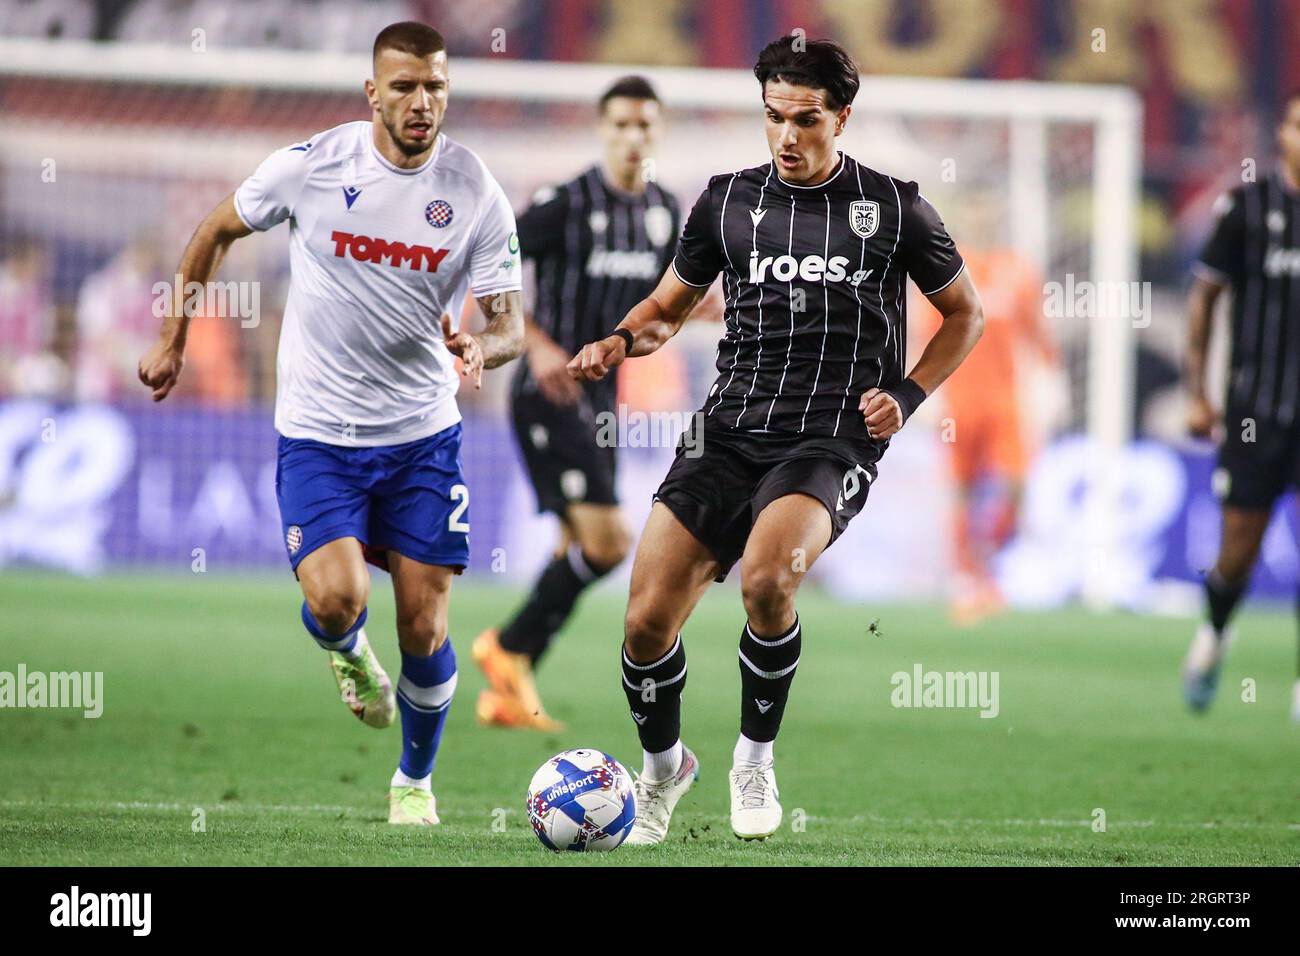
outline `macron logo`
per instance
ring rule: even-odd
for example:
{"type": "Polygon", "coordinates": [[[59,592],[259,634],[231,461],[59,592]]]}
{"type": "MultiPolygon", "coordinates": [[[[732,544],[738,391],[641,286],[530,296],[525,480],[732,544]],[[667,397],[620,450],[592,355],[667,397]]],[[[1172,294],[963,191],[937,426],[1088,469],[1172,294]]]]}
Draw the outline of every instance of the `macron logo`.
{"type": "Polygon", "coordinates": [[[56,927],[131,927],[134,936],[149,936],[151,929],[151,893],[81,893],[78,886],[73,885],[69,893],[56,893],[51,898],[50,925],[56,927]]]}
{"type": "Polygon", "coordinates": [[[761,714],[765,714],[770,710],[774,702],[755,699],[755,703],[761,714]]]}
{"type": "Polygon", "coordinates": [[[347,208],[351,209],[355,201],[361,193],[360,189],[354,186],[344,186],[342,188],[347,208]]]}
{"type": "Polygon", "coordinates": [[[754,228],[757,229],[757,228],[766,214],[767,210],[759,208],[759,209],[750,210],[750,213],[754,228]]]}
{"type": "Polygon", "coordinates": [[[335,245],[334,255],[341,258],[348,254],[355,260],[379,264],[386,258],[392,267],[399,267],[404,263],[416,271],[422,267],[429,272],[436,272],[440,263],[451,251],[446,248],[436,249],[421,245],[412,245],[338,231],[333,231],[331,237],[335,245]]]}

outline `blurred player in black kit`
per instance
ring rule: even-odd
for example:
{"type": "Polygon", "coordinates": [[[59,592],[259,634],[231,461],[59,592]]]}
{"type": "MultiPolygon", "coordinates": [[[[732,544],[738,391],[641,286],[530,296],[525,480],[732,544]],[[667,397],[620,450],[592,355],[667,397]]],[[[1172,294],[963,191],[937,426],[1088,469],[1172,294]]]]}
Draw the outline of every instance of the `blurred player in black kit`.
{"type": "MultiPolygon", "coordinates": [[[[1214,489],[1223,506],[1220,553],[1205,579],[1207,618],[1196,633],[1184,662],[1183,687],[1189,707],[1203,712],[1213,700],[1222,664],[1234,635],[1228,623],[1247,588],[1274,505],[1284,491],[1300,483],[1300,94],[1299,90],[1288,98],[1275,135],[1281,157],[1277,168],[1255,182],[1246,183],[1219,197],[1215,227],[1195,266],[1189,301],[1189,345],[1185,374],[1189,400],[1189,430],[1199,437],[1211,437],[1220,420],[1207,395],[1205,371],[1215,304],[1224,289],[1232,289],[1231,362],[1214,489]]],[[[1300,722],[1300,682],[1293,689],[1292,718],[1300,722]]]]}
{"type": "Polygon", "coordinates": [[[599,99],[599,133],[604,146],[602,160],[565,184],[542,189],[517,221],[522,255],[535,266],[536,304],[527,326],[526,358],[515,377],[512,398],[512,423],[541,511],[554,513],[562,524],[560,545],[515,616],[500,629],[485,630],[474,642],[473,655],[491,684],[479,697],[476,713],[483,723],[547,730],[560,726],[543,709],[533,678],[533,668],[570,615],[581,592],[624,561],[631,539],[618,505],[615,486],[616,448],[599,440],[598,415],[614,412],[618,390],[614,376],[580,384],[567,374],[566,363],[582,344],[602,335],[651,290],[670,261],[681,215],[676,199],[653,180],[653,153],[661,131],[661,104],[652,86],[643,77],[629,76],[616,81],[599,99]]]}

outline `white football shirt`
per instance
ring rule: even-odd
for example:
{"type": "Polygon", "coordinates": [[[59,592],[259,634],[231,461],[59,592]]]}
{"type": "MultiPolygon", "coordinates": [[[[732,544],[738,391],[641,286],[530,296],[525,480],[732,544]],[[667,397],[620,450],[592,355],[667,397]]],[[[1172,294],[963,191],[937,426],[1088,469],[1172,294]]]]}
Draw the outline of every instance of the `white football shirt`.
{"type": "Polygon", "coordinates": [[[455,399],[459,378],[441,332],[441,315],[449,313],[456,328],[468,290],[477,297],[521,289],[520,262],[513,211],[502,189],[476,154],[439,133],[430,159],[417,169],[400,169],[383,158],[373,144],[370,121],[340,125],[269,156],[234,194],[237,214],[252,229],[263,231],[287,219],[290,223],[290,282],[277,355],[276,430],[285,437],[313,439],[336,445],[391,445],[428,437],[461,420],[455,399]]]}

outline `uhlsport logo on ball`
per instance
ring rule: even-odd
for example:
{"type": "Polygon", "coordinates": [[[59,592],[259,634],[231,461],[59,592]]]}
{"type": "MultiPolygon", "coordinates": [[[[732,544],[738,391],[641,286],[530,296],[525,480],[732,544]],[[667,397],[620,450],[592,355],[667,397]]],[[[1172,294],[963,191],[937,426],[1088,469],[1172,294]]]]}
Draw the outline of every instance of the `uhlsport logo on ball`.
{"type": "Polygon", "coordinates": [[[547,760],[537,771],[530,782],[526,803],[530,823],[542,844],[554,851],[608,851],[618,847],[630,831],[635,820],[636,808],[631,777],[617,760],[599,750],[577,749],[563,752],[547,760]]]}

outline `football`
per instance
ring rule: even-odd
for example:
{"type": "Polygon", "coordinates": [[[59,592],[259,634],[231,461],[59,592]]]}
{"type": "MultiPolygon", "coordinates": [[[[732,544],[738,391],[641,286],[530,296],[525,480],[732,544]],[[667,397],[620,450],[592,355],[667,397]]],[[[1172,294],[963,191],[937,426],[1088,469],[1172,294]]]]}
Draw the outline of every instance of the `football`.
{"type": "Polygon", "coordinates": [[[529,786],[526,803],[530,823],[542,844],[554,851],[610,851],[620,846],[633,826],[636,810],[632,780],[627,770],[611,756],[595,749],[576,749],[563,752],[547,760],[534,774],[529,786]]]}

